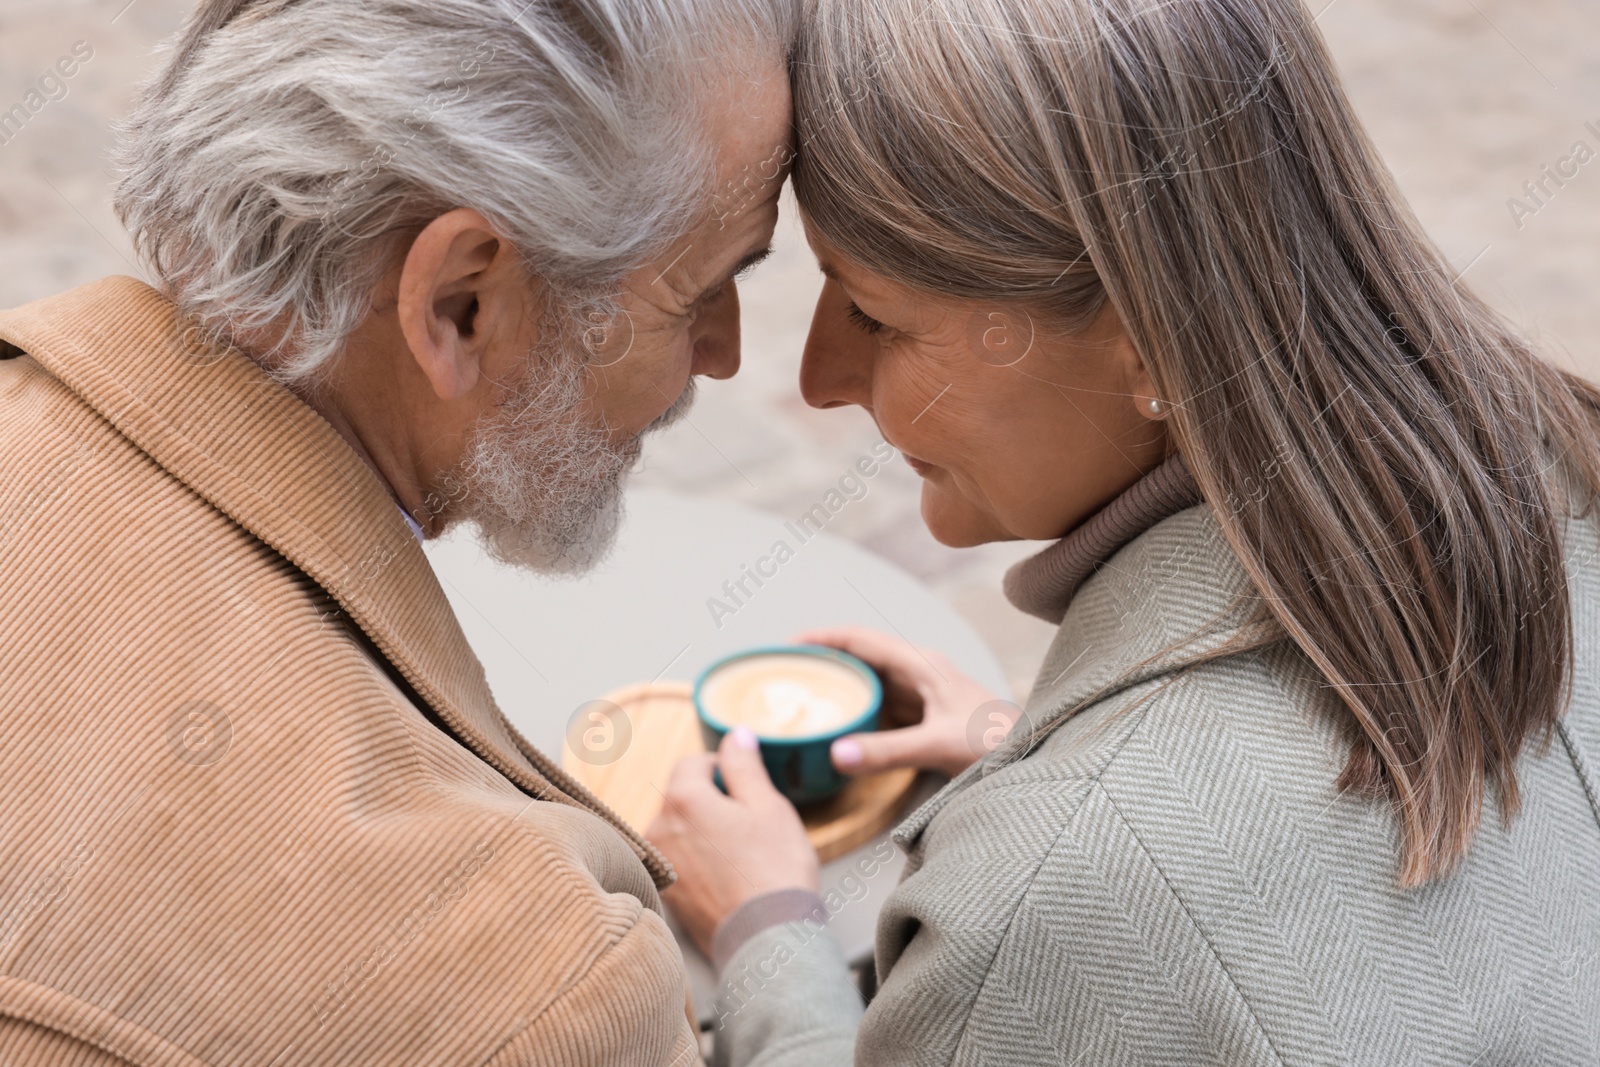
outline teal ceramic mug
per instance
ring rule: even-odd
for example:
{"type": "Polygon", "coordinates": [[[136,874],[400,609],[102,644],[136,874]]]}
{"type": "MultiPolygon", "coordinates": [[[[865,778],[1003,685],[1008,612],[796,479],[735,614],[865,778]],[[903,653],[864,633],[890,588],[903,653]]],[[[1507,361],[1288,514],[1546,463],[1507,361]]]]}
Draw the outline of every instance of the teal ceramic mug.
{"type": "Polygon", "coordinates": [[[749,726],[759,739],[762,758],[776,788],[797,805],[821,801],[838,792],[850,780],[835,769],[830,756],[831,742],[844,735],[876,729],[883,696],[881,680],[867,663],[840,650],[814,645],[779,645],[746,650],[711,663],[694,682],[693,700],[707,750],[715,750],[726,733],[739,725],[749,726]]]}

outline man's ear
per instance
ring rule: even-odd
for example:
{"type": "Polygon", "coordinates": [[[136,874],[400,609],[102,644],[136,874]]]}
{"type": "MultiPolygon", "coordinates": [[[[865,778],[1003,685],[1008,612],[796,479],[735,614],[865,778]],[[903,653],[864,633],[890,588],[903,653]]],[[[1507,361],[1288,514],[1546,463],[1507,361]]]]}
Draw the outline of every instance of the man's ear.
{"type": "Polygon", "coordinates": [[[416,362],[441,400],[452,401],[468,395],[485,375],[493,347],[517,341],[528,315],[529,280],[519,258],[479,212],[463,208],[449,211],[430,222],[413,241],[402,268],[397,295],[399,325],[416,362]]]}

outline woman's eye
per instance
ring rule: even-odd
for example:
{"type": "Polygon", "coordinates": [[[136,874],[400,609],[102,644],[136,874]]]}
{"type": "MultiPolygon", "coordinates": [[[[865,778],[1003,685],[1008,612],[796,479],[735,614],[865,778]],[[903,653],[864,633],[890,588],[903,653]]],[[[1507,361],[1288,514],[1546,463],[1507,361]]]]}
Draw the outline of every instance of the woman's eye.
{"type": "Polygon", "coordinates": [[[846,308],[847,317],[859,328],[868,334],[876,334],[884,328],[883,324],[865,314],[855,303],[851,301],[846,308]]]}

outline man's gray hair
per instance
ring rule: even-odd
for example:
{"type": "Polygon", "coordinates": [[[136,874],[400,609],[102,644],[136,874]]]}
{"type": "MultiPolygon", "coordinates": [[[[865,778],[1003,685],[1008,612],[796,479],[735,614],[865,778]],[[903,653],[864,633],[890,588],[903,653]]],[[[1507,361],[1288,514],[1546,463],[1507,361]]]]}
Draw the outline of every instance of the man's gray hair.
{"type": "Polygon", "coordinates": [[[208,332],[251,351],[285,380],[308,378],[327,365],[368,312],[371,291],[409,238],[444,211],[467,206],[482,213],[556,295],[578,302],[604,290],[687,232],[709,201],[715,154],[703,112],[713,75],[749,62],[783,62],[795,33],[794,0],[202,0],[172,56],[121,129],[115,206],[143,260],[179,306],[208,332]]]}

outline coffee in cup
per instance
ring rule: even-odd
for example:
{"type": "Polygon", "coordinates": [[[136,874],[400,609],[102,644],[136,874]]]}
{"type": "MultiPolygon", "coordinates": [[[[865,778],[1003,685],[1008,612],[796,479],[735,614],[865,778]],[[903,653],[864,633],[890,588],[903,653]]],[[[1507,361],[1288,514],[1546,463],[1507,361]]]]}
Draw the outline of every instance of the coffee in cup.
{"type": "Polygon", "coordinates": [[[873,688],[861,672],[829,657],[803,653],[784,652],[738,658],[708,677],[700,698],[708,714],[729,727],[745,726],[762,738],[784,739],[804,737],[836,731],[860,718],[874,702],[873,688]]]}
{"type": "Polygon", "coordinates": [[[883,685],[868,664],[839,650],[818,646],[795,645],[755,649],[719,660],[704,671],[694,686],[694,702],[708,750],[716,748],[724,734],[737,727],[749,728],[760,739],[762,758],[776,787],[797,804],[821,799],[838,792],[848,780],[831,765],[831,741],[850,733],[876,729],[883,685]]]}

